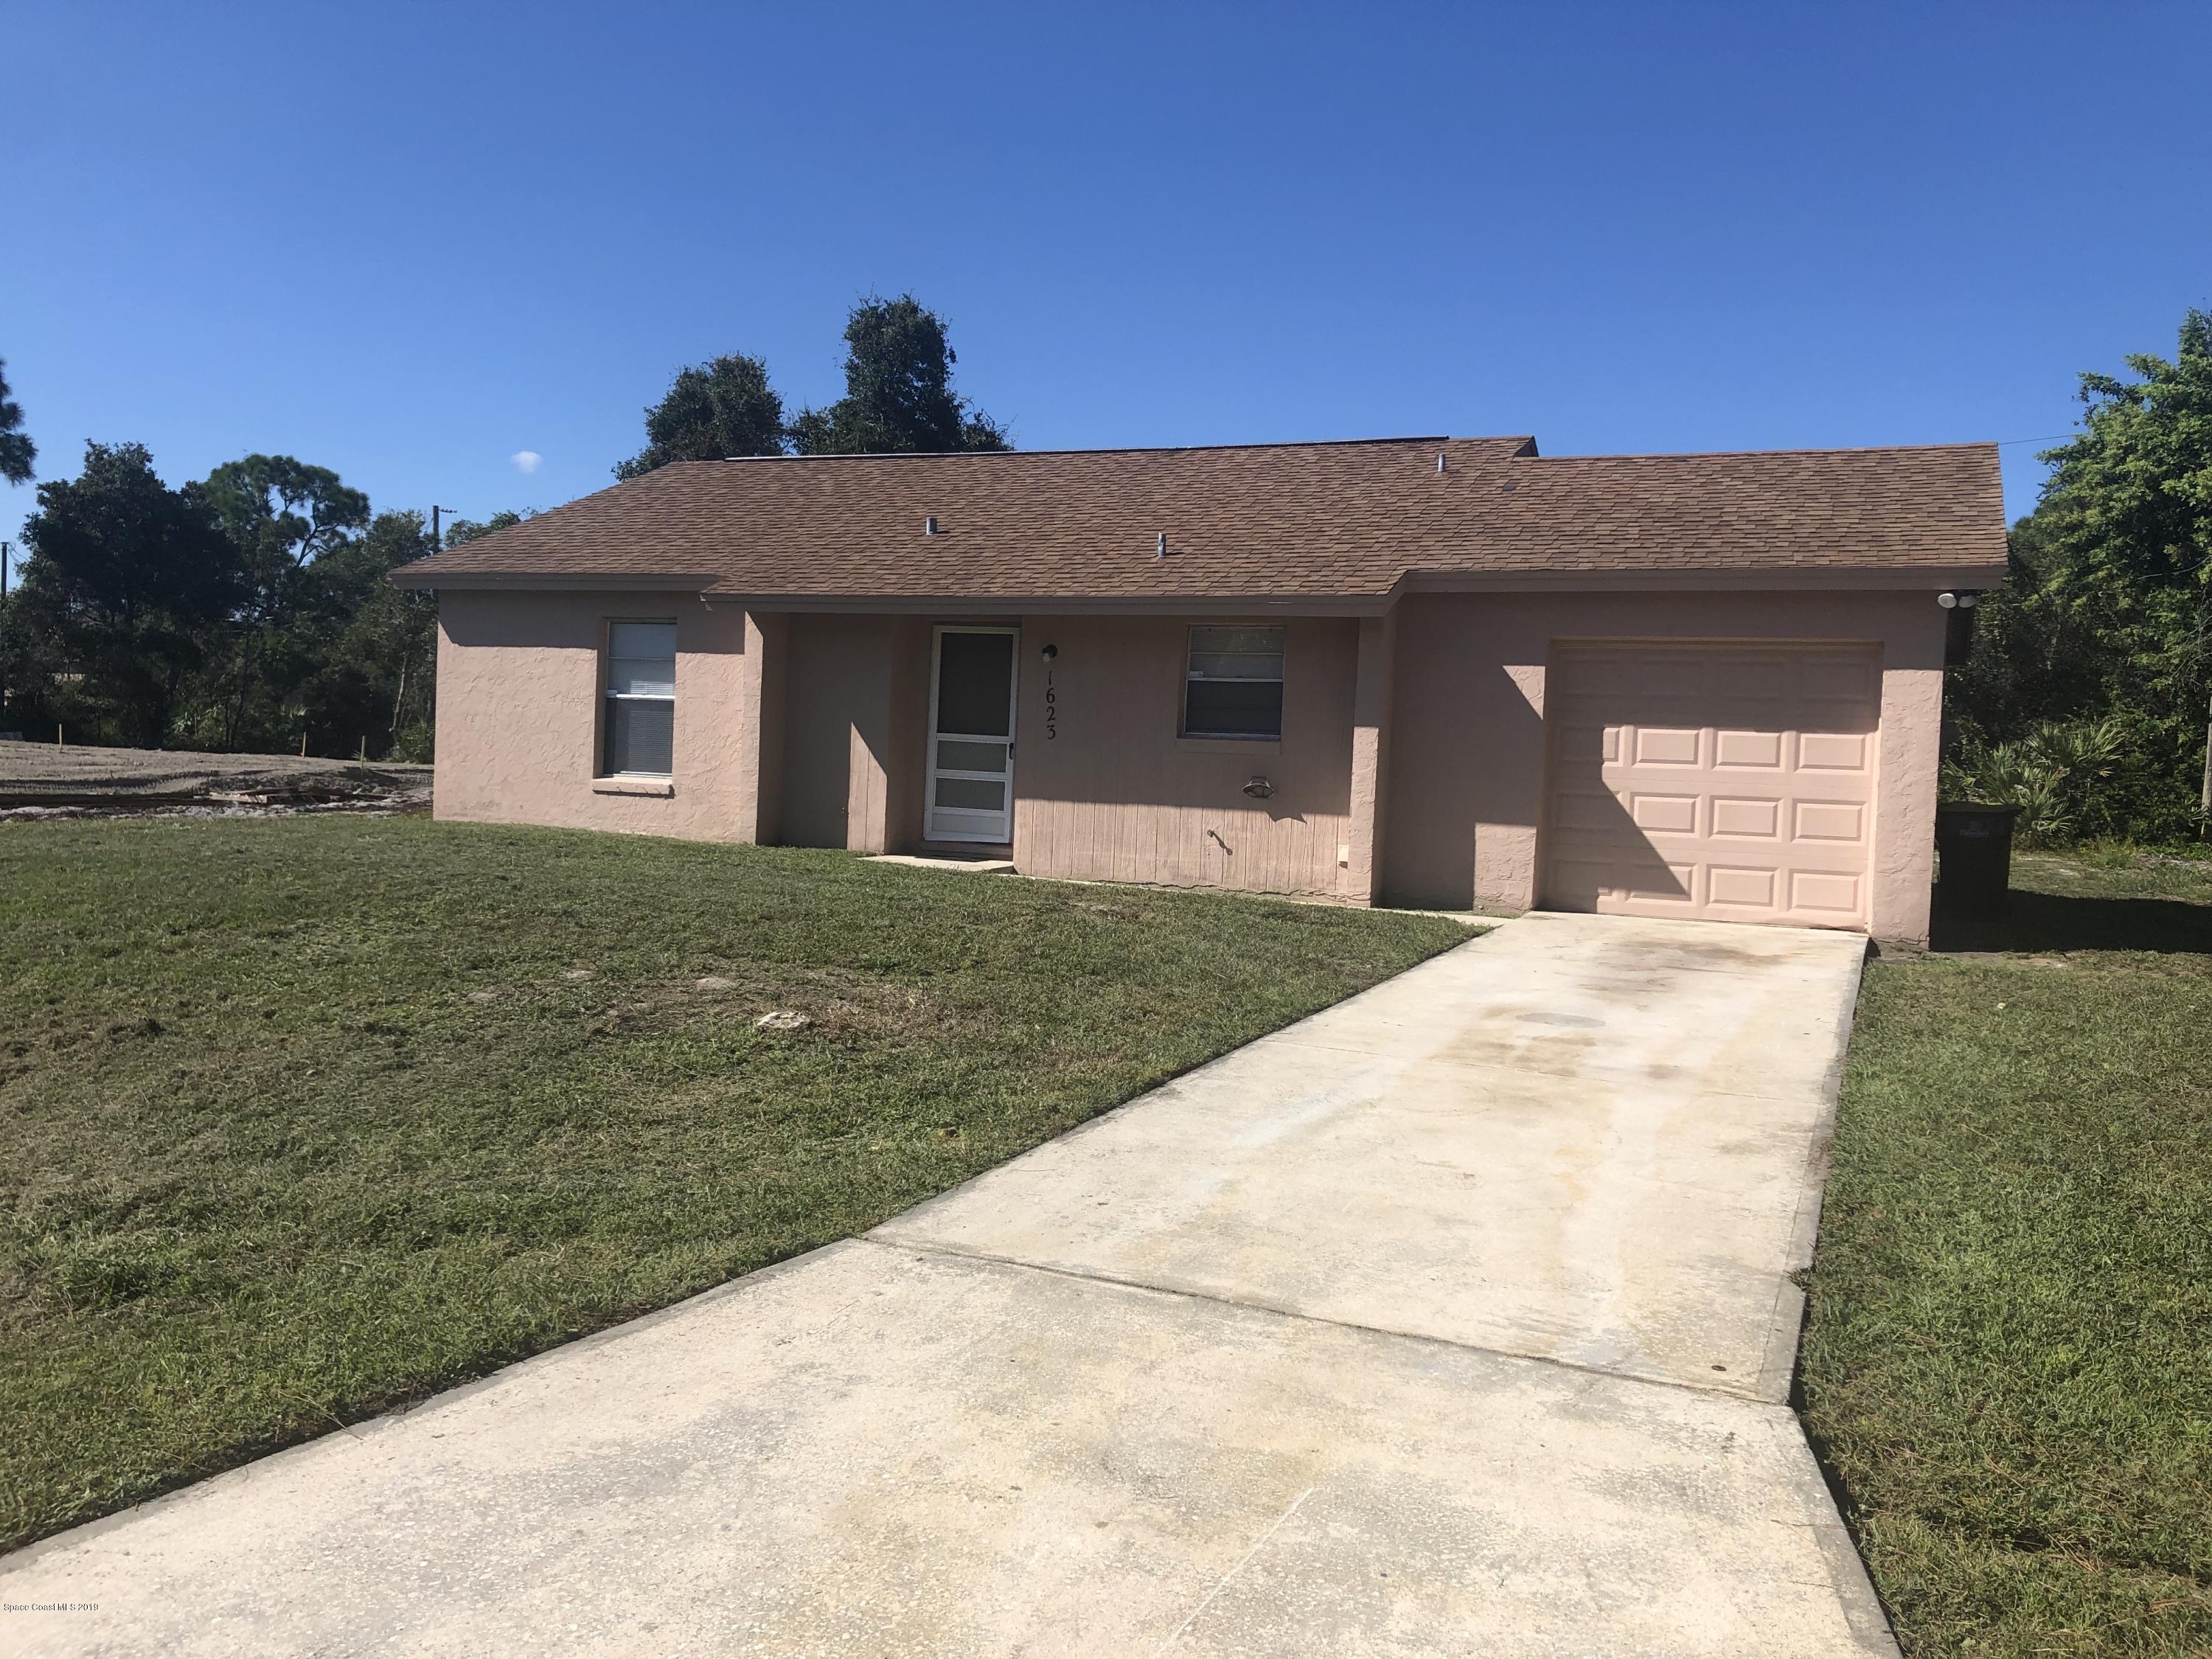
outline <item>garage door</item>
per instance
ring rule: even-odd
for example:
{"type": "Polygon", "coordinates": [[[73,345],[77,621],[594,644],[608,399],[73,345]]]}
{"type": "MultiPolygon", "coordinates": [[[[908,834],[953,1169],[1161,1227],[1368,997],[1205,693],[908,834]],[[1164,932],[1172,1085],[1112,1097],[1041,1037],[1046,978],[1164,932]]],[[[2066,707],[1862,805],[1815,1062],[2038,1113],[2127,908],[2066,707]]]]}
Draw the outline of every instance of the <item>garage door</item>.
{"type": "Polygon", "coordinates": [[[1881,666],[1875,650],[1757,646],[1606,646],[1555,647],[1547,678],[1546,718],[1549,740],[1541,901],[1555,908],[1644,915],[1864,928],[1867,925],[1881,666]]]}

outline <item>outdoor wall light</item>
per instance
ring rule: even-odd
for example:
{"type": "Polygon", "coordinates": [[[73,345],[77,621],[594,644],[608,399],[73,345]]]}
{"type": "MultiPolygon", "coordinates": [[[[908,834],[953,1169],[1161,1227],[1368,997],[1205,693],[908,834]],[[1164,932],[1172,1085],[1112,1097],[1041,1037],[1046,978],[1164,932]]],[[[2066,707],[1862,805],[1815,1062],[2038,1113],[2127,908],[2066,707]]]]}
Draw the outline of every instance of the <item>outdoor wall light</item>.
{"type": "Polygon", "coordinates": [[[1947,668],[1962,665],[1971,656],[1980,592],[1966,590],[1946,590],[1936,595],[1945,613],[1944,665],[1947,668]]]}
{"type": "Polygon", "coordinates": [[[1041,654],[1043,659],[1048,661],[1055,659],[1059,653],[1056,644],[1048,643],[1042,647],[1041,654]]]}
{"type": "Polygon", "coordinates": [[[1272,797],[1276,788],[1266,776],[1255,775],[1242,788],[1241,792],[1255,799],[1263,799],[1272,797]]]}

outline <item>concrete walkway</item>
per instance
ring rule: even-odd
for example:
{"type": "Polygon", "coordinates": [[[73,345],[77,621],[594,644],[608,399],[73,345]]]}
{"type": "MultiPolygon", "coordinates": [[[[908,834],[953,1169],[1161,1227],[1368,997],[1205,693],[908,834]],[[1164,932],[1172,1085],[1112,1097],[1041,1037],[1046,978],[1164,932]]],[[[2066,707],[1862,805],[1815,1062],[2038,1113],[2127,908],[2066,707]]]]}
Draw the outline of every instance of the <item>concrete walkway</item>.
{"type": "Polygon", "coordinates": [[[1893,1655],[1886,1626],[1785,1400],[1801,1305],[1789,1275],[1810,1256],[1832,1098],[1863,947],[1841,935],[1534,915],[1200,1070],[878,1230],[380,1421],[270,1458],[24,1553],[0,1569],[0,1601],[98,1603],[97,1611],[0,1613],[0,1645],[15,1653],[1053,1655],[1893,1655]]]}

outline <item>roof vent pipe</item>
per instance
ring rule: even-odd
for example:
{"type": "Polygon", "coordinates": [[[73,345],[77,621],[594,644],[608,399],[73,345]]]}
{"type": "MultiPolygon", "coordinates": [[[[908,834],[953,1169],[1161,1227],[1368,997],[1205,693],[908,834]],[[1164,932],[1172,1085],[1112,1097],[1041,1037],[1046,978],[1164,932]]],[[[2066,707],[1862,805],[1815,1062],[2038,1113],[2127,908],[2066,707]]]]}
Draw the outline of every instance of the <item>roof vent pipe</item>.
{"type": "Polygon", "coordinates": [[[1441,452],[1437,454],[1436,470],[1438,474],[1444,474],[1448,469],[1446,453],[1441,452]]]}
{"type": "Polygon", "coordinates": [[[924,526],[924,533],[926,537],[933,537],[939,534],[938,519],[933,515],[925,516],[924,526]]]}
{"type": "Polygon", "coordinates": [[[1158,533],[1156,557],[1164,559],[1168,555],[1168,538],[1166,532],[1163,532],[1158,533]]]}

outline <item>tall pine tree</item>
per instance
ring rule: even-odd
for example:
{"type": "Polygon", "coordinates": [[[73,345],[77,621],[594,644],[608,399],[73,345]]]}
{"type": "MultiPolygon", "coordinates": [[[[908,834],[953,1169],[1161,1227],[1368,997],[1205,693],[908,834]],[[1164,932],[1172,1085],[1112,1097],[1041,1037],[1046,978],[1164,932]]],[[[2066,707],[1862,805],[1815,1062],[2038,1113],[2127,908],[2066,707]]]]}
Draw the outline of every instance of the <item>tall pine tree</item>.
{"type": "Polygon", "coordinates": [[[1012,447],[1006,428],[952,389],[952,370],[957,360],[943,321],[908,294],[890,301],[872,297],[853,308],[847,327],[846,396],[824,408],[803,410],[791,425],[793,441],[802,454],[1006,451],[1012,447]]]}

